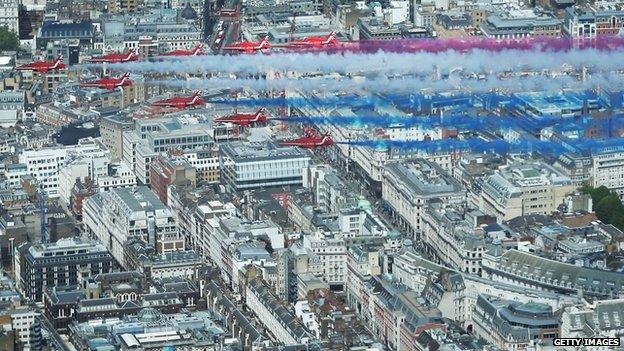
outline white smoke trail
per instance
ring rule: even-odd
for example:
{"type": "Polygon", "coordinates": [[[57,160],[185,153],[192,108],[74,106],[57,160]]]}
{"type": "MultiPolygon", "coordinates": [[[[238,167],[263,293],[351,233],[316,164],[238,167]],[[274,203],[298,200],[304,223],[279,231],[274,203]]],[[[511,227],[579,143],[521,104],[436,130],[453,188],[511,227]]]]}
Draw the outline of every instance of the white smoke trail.
{"type": "Polygon", "coordinates": [[[231,56],[216,55],[210,56],[198,56],[190,58],[152,62],[146,61],[108,65],[111,70],[137,73],[178,74],[215,73],[261,75],[273,72],[287,73],[296,72],[304,74],[309,73],[332,73],[351,74],[359,72],[376,72],[387,75],[401,75],[408,74],[427,75],[436,69],[442,72],[460,69],[466,72],[476,72],[491,73],[511,71],[516,72],[526,71],[561,70],[563,66],[578,69],[585,67],[594,72],[615,71],[624,69],[624,50],[601,51],[594,49],[574,49],[567,51],[539,51],[505,50],[498,52],[475,50],[465,53],[454,51],[435,53],[389,53],[385,52],[369,53],[347,53],[340,55],[332,55],[324,53],[293,53],[264,55],[260,54],[231,56]]]}
{"type": "Polygon", "coordinates": [[[221,78],[207,79],[172,80],[155,80],[146,82],[149,84],[191,89],[228,88],[233,89],[270,90],[296,90],[304,92],[333,92],[366,91],[370,93],[407,93],[420,91],[433,92],[440,92],[452,90],[457,90],[467,93],[489,92],[495,90],[514,92],[528,91],[555,92],[566,89],[579,90],[588,90],[600,87],[607,87],[613,90],[624,89],[624,80],[621,75],[614,73],[608,73],[599,75],[595,74],[582,81],[574,77],[565,75],[556,77],[534,76],[523,77],[515,76],[504,79],[493,76],[480,80],[459,78],[455,80],[434,80],[427,78],[400,78],[350,79],[346,78],[338,79],[323,78],[317,79],[225,79],[221,78]]]}

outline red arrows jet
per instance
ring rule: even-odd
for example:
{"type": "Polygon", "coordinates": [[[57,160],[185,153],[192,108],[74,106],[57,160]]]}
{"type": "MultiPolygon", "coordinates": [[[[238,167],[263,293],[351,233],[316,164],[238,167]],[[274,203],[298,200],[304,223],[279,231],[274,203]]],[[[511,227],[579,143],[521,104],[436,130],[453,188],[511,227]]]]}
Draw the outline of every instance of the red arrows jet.
{"type": "Polygon", "coordinates": [[[111,53],[101,56],[97,56],[87,60],[92,63],[121,63],[133,61],[138,61],[138,55],[135,51],[131,51],[127,53],[111,53]]]}
{"type": "Polygon", "coordinates": [[[214,119],[214,122],[219,123],[232,123],[240,126],[247,127],[253,124],[260,123],[265,123],[268,119],[264,108],[260,108],[256,113],[250,114],[235,114],[214,119]]]}
{"type": "Polygon", "coordinates": [[[117,78],[106,77],[91,81],[81,83],[81,87],[92,87],[96,88],[112,90],[119,87],[131,86],[132,82],[129,78],[129,74],[127,73],[117,78]]]}
{"type": "Polygon", "coordinates": [[[334,141],[327,135],[319,135],[315,132],[309,129],[305,129],[304,132],[305,136],[296,139],[280,141],[278,145],[285,146],[295,146],[307,149],[313,149],[319,147],[325,147],[333,145],[334,141]]]}
{"type": "Polygon", "coordinates": [[[62,55],[59,55],[55,60],[51,62],[47,61],[38,61],[22,65],[15,68],[16,70],[21,71],[32,71],[40,73],[45,74],[52,70],[58,70],[65,69],[66,65],[62,63],[62,55]]]}
{"type": "Polygon", "coordinates": [[[193,49],[189,50],[176,50],[169,52],[161,54],[158,56],[172,57],[193,56],[203,55],[204,53],[202,46],[199,42],[193,49]]]}
{"type": "Polygon", "coordinates": [[[314,37],[307,37],[301,40],[297,41],[291,41],[286,45],[293,47],[300,47],[319,48],[328,45],[334,45],[338,43],[338,41],[336,37],[336,33],[333,31],[325,37],[316,36],[314,37]]]}
{"type": "Polygon", "coordinates": [[[204,99],[201,99],[199,91],[193,93],[190,97],[178,97],[161,100],[152,103],[152,106],[167,107],[175,108],[180,109],[184,109],[192,107],[205,105],[204,99]]]}
{"type": "Polygon", "coordinates": [[[236,43],[229,46],[225,46],[221,49],[231,51],[235,51],[247,53],[252,53],[256,51],[260,51],[262,50],[269,49],[271,46],[268,40],[267,36],[260,41],[256,42],[244,42],[236,43]]]}

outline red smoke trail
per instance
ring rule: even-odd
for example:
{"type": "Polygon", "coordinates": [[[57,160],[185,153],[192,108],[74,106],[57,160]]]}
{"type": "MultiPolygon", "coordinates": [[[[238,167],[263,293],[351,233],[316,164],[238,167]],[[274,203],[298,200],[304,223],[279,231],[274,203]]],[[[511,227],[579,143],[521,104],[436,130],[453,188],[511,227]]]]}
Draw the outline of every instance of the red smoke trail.
{"type": "Polygon", "coordinates": [[[286,50],[296,52],[315,52],[338,53],[346,52],[361,53],[371,53],[379,51],[401,53],[412,53],[421,52],[434,53],[448,51],[454,51],[465,52],[473,50],[481,50],[495,52],[507,50],[546,51],[567,51],[573,49],[593,49],[603,51],[615,50],[624,48],[624,37],[602,36],[592,39],[577,40],[568,38],[531,38],[498,40],[490,39],[464,38],[440,39],[401,39],[388,41],[384,40],[374,40],[354,42],[342,42],[336,45],[327,46],[322,48],[295,50],[286,50]]]}

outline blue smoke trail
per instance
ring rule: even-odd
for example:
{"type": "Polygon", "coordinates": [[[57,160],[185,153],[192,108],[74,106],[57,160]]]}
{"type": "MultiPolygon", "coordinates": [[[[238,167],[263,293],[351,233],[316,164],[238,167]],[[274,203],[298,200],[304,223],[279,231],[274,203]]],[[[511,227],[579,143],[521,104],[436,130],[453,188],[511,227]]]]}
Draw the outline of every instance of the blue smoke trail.
{"type": "Polygon", "coordinates": [[[405,150],[416,150],[432,154],[446,152],[454,152],[469,151],[477,153],[489,153],[504,154],[518,152],[531,152],[535,151],[564,152],[565,150],[559,145],[551,145],[554,143],[535,140],[522,140],[515,142],[510,142],[503,140],[486,140],[475,138],[463,140],[450,139],[417,141],[405,140],[363,140],[340,142],[337,143],[349,145],[374,148],[378,150],[398,149],[405,150]]]}
{"type": "Polygon", "coordinates": [[[424,96],[423,94],[415,93],[409,95],[384,93],[377,96],[367,96],[348,94],[339,96],[317,97],[319,96],[283,98],[285,97],[261,98],[229,99],[220,99],[208,101],[211,103],[233,105],[259,107],[282,107],[286,106],[295,107],[322,107],[329,108],[352,107],[360,108],[364,107],[391,106],[395,106],[399,108],[422,110],[425,106],[429,108],[433,105],[440,106],[440,101],[445,100],[457,101],[464,100],[469,101],[471,106],[474,105],[472,101],[480,101],[488,108],[495,106],[504,101],[509,101],[511,97],[494,93],[480,94],[458,94],[451,99],[447,96],[424,96]]]}
{"type": "Polygon", "coordinates": [[[599,130],[618,130],[624,128],[624,118],[617,116],[605,119],[595,119],[587,117],[579,118],[563,118],[547,117],[539,119],[523,116],[508,116],[504,117],[494,116],[477,116],[463,115],[416,117],[408,116],[359,115],[355,116],[313,116],[291,117],[279,119],[287,123],[293,123],[315,125],[330,125],[359,128],[370,127],[399,127],[403,128],[418,127],[425,129],[440,127],[465,130],[519,129],[534,132],[550,127],[559,132],[568,131],[584,131],[590,128],[595,128],[599,130]]]}
{"type": "Polygon", "coordinates": [[[495,140],[485,140],[477,138],[469,138],[471,139],[459,140],[453,139],[418,141],[402,140],[368,140],[338,141],[337,144],[342,144],[360,147],[374,148],[378,150],[387,150],[391,149],[408,150],[416,150],[428,153],[457,152],[468,151],[478,153],[494,153],[498,154],[519,153],[539,153],[549,155],[557,155],[568,152],[576,152],[584,154],[600,153],[606,151],[611,151],[615,149],[624,150],[624,138],[614,138],[598,140],[586,139],[575,140],[573,143],[559,143],[552,141],[548,141],[533,139],[532,140],[524,139],[515,141],[495,140]]]}

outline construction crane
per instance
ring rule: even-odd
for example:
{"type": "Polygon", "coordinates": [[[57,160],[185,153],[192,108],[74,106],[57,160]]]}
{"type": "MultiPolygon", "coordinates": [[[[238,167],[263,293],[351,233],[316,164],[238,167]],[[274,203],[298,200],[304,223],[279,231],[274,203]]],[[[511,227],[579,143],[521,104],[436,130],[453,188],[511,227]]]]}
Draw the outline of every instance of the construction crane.
{"type": "Polygon", "coordinates": [[[46,198],[44,187],[43,189],[43,184],[39,184],[39,202],[40,222],[41,242],[43,243],[47,243],[47,234],[45,212],[46,208],[45,203],[45,196],[46,198]]]}

